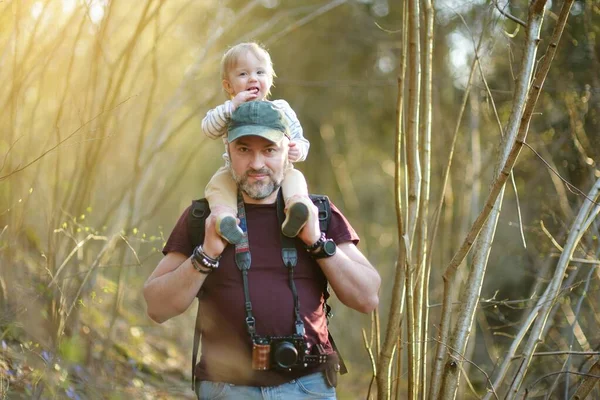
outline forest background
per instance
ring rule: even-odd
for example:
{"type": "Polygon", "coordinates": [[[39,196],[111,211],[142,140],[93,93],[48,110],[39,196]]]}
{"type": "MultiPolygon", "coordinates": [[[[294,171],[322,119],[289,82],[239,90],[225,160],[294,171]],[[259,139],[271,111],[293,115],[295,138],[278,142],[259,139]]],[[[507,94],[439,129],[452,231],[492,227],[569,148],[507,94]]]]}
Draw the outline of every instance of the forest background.
{"type": "MultiPolygon", "coordinates": [[[[362,239],[360,247],[383,277],[379,312],[363,316],[333,301],[331,329],[352,373],[340,378],[339,399],[365,398],[378,392],[373,377],[392,307],[398,255],[402,250],[397,211],[400,197],[410,202],[402,180],[410,173],[399,134],[408,123],[397,114],[399,86],[406,93],[402,71],[406,56],[404,3],[385,0],[199,0],[84,0],[0,0],[0,398],[194,398],[189,388],[194,309],[159,326],[147,318],[141,291],[144,281],[160,260],[162,246],[182,210],[203,193],[203,186],[222,162],[222,142],[206,139],[199,128],[206,111],[225,100],[220,84],[219,61],[227,47],[245,40],[259,40],[270,50],[277,76],[271,98],[285,98],[296,112],[312,147],[307,161],[296,166],[306,174],[311,193],[326,193],[351,221],[362,239]]],[[[507,184],[467,349],[462,353],[459,398],[479,398],[492,393],[490,381],[554,272],[579,209],[595,195],[586,195],[600,176],[600,43],[600,1],[572,1],[565,29],[531,120],[527,140],[507,184]]],[[[431,366],[440,324],[444,271],[481,210],[495,173],[494,163],[514,101],[526,32],[521,22],[528,21],[528,2],[434,1],[432,14],[418,13],[422,25],[433,14],[431,94],[431,141],[429,226],[440,225],[428,251],[431,266],[422,354],[417,363],[431,366]],[[444,180],[451,149],[455,149],[446,186],[444,180]],[[479,61],[469,85],[474,59],[479,61]]],[[[570,398],[598,357],[600,316],[597,312],[600,256],[596,210],[570,257],[543,330],[542,357],[534,357],[523,385],[531,397],[570,398]]],[[[392,392],[395,397],[427,393],[427,382],[419,386],[410,370],[406,323],[396,345],[392,392]]],[[[564,4],[554,1],[545,4],[539,47],[545,49],[564,4]]],[[[470,257],[462,264],[452,293],[458,294],[471,264],[470,257]]]]}

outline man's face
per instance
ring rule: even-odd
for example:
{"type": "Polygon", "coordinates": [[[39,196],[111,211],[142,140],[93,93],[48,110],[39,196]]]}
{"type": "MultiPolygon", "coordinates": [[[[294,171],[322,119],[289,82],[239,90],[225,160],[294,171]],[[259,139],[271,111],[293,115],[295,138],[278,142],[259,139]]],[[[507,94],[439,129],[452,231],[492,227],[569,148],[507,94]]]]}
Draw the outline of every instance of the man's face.
{"type": "Polygon", "coordinates": [[[230,170],[235,181],[248,198],[258,201],[267,200],[264,202],[274,201],[276,192],[281,185],[287,163],[287,140],[285,139],[277,144],[258,136],[246,136],[236,140],[229,144],[230,170]]]}

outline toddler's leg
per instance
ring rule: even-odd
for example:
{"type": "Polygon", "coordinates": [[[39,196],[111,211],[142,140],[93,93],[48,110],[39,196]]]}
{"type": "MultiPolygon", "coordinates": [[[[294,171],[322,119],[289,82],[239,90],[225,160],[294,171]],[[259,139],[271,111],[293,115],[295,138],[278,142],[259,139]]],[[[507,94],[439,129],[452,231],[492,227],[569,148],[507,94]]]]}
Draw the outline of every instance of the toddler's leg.
{"type": "Polygon", "coordinates": [[[216,225],[217,233],[230,243],[235,244],[239,243],[243,237],[243,232],[238,225],[237,218],[237,186],[230,173],[227,167],[223,166],[213,176],[206,187],[205,192],[205,196],[208,200],[211,211],[217,218],[216,225]]]}
{"type": "Polygon", "coordinates": [[[309,207],[312,203],[308,195],[307,183],[302,173],[295,169],[291,168],[286,171],[282,184],[282,188],[286,206],[286,217],[282,225],[282,232],[285,236],[292,237],[297,236],[308,220],[309,207]]]}

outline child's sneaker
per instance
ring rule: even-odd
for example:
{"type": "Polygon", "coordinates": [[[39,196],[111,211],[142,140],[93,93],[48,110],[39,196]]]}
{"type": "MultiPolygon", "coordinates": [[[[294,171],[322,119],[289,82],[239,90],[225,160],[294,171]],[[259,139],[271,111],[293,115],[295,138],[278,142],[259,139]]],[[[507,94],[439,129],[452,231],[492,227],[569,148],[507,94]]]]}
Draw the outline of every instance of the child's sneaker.
{"type": "Polygon", "coordinates": [[[218,234],[222,237],[228,242],[232,244],[239,244],[242,240],[244,233],[238,225],[237,220],[234,216],[225,214],[217,216],[216,226],[216,230],[218,234]]]}
{"type": "Polygon", "coordinates": [[[286,217],[282,225],[282,231],[283,235],[290,237],[296,237],[301,230],[305,225],[308,220],[309,212],[308,206],[300,200],[289,205],[286,210],[286,217]]]}

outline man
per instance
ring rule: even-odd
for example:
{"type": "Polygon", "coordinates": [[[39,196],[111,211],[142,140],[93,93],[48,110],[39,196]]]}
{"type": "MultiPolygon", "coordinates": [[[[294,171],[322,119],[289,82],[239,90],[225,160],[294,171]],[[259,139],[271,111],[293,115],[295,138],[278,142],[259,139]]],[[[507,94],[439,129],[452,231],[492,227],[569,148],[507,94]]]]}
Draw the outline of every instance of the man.
{"type": "Polygon", "coordinates": [[[207,217],[204,242],[195,249],[189,241],[187,223],[189,208],[181,216],[163,250],[165,256],[145,283],[144,292],[149,316],[155,321],[161,323],[186,311],[198,294],[200,299],[202,330],[202,356],[194,372],[199,383],[196,387],[198,399],[279,399],[308,398],[335,399],[335,388],[326,372],[336,358],[328,336],[326,317],[323,306],[326,279],[342,303],[360,312],[369,313],[378,306],[379,274],[356,247],[358,237],[343,215],[332,205],[332,216],[325,236],[320,233],[317,206],[310,207],[308,221],[293,242],[297,251],[297,265],[292,268],[290,258],[282,258],[281,222],[277,210],[278,192],[287,163],[288,138],[282,115],[267,102],[253,101],[239,106],[232,115],[228,133],[228,149],[231,173],[239,187],[242,201],[238,209],[239,224],[247,229],[247,242],[235,246],[229,245],[216,233],[214,217],[207,217]]]}

